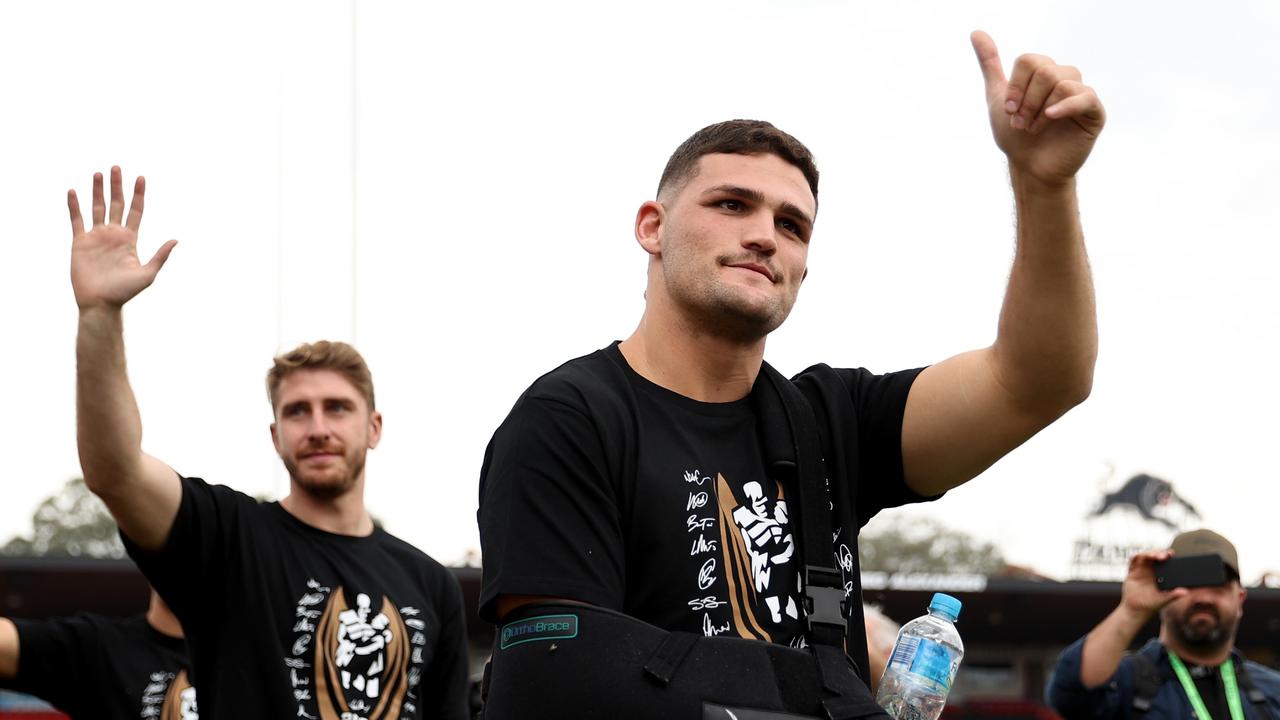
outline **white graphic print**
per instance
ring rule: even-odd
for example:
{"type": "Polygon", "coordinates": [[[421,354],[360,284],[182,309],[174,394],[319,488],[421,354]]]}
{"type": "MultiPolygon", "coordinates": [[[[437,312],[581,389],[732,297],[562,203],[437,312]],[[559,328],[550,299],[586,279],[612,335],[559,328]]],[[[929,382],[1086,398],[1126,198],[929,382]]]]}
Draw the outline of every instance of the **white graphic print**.
{"type": "MultiPolygon", "coordinates": [[[[795,552],[795,545],[787,523],[786,501],[780,499],[775,503],[772,515],[768,513],[768,501],[760,484],[753,481],[745,484],[742,489],[751,504],[737,507],[732,516],[745,542],[750,561],[750,569],[755,588],[758,593],[769,592],[772,567],[787,563],[795,552]]],[[[784,591],[763,596],[774,623],[781,623],[783,611],[791,618],[798,618],[798,608],[794,598],[784,591]]]]}
{"type": "Polygon", "coordinates": [[[338,644],[335,664],[341,669],[342,687],[348,690],[353,688],[369,698],[377,698],[379,693],[379,679],[385,666],[385,650],[392,640],[392,633],[389,628],[390,620],[385,614],[379,613],[371,619],[370,597],[362,592],[357,597],[357,608],[343,611],[338,615],[338,644]]]}
{"type": "Polygon", "coordinates": [[[684,478],[685,482],[699,486],[703,485],[707,481],[711,479],[709,476],[701,476],[699,470],[695,469],[694,470],[684,472],[684,478]]]}
{"type": "Polygon", "coordinates": [[[840,568],[846,573],[851,573],[853,570],[853,555],[848,545],[841,543],[837,551],[837,557],[840,568]]]}
{"type": "Polygon", "coordinates": [[[361,592],[347,593],[342,587],[330,588],[312,579],[307,582],[307,592],[300,596],[294,610],[292,654],[284,659],[296,708],[295,717],[316,720],[404,720],[417,714],[417,694],[425,663],[424,650],[427,643],[427,626],[416,607],[397,607],[385,596],[361,592]],[[347,603],[354,594],[354,606],[347,603]]]}
{"type": "Polygon", "coordinates": [[[199,720],[195,692],[184,668],[177,673],[162,671],[150,673],[149,681],[142,694],[140,717],[146,720],[199,720]]]}
{"type": "Polygon", "coordinates": [[[711,587],[715,580],[714,574],[716,567],[716,558],[709,558],[703,565],[699,572],[698,579],[698,585],[700,590],[705,590],[711,587]]]}
{"type": "Polygon", "coordinates": [[[198,720],[198,710],[194,688],[186,688],[179,695],[180,700],[179,713],[182,720],[198,720]]]}
{"type": "MultiPolygon", "coordinates": [[[[710,494],[705,490],[695,490],[713,478],[701,474],[700,470],[683,471],[683,483],[691,487],[688,493],[685,511],[694,513],[687,515],[684,525],[690,537],[690,557],[717,553],[719,546],[719,532],[716,525],[715,507],[710,505],[710,494]]],[[[701,563],[692,587],[697,593],[703,593],[713,587],[718,580],[718,563],[716,557],[709,557],[701,563]]],[[[712,610],[727,604],[713,596],[700,595],[688,601],[689,607],[695,611],[712,610]]],[[[710,612],[705,612],[701,624],[704,634],[710,637],[730,630],[729,622],[717,622],[712,619],[710,612]]]]}
{"type": "Polygon", "coordinates": [[[161,671],[150,673],[149,681],[143,692],[141,700],[142,704],[140,715],[143,719],[162,718],[163,703],[170,684],[175,677],[174,673],[161,671]]]}

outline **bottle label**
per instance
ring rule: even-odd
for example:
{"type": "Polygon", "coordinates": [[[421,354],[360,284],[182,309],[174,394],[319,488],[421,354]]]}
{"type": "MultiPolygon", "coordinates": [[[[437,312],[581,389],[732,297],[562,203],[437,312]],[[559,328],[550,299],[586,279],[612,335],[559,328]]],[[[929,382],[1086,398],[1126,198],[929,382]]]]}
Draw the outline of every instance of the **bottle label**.
{"type": "Polygon", "coordinates": [[[956,654],[946,646],[928,639],[911,636],[903,636],[896,647],[890,660],[890,665],[927,679],[936,684],[939,690],[945,692],[949,691],[957,664],[956,654]]]}

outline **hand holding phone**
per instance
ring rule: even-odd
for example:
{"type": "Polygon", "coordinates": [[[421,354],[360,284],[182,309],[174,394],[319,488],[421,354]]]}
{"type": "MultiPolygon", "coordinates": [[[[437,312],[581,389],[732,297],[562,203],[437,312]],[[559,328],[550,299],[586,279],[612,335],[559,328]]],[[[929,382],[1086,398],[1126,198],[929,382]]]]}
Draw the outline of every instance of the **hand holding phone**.
{"type": "Polygon", "coordinates": [[[1157,587],[1161,590],[1170,590],[1180,587],[1197,587],[1221,585],[1227,581],[1226,566],[1221,556],[1216,554],[1187,556],[1175,556],[1163,561],[1154,562],[1157,587]]]}

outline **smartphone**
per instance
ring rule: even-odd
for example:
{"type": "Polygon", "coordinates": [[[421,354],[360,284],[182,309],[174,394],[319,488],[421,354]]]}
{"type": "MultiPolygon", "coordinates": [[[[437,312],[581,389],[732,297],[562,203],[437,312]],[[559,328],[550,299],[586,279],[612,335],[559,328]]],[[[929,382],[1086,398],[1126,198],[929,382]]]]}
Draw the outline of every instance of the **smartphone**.
{"type": "Polygon", "coordinates": [[[1226,565],[1220,555],[1214,554],[1207,555],[1177,556],[1154,564],[1157,587],[1161,590],[1169,590],[1179,587],[1194,587],[1222,585],[1227,579],[1226,565]]]}

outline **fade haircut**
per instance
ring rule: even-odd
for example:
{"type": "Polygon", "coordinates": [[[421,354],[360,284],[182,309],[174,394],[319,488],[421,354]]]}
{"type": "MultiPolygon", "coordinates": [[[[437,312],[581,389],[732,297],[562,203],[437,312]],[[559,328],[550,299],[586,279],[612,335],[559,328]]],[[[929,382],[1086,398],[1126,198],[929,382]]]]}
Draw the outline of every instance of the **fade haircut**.
{"type": "Polygon", "coordinates": [[[719,153],[748,155],[773,154],[799,169],[806,179],[816,203],[817,199],[819,174],[812,153],[794,137],[765,121],[739,119],[720,122],[701,129],[682,143],[671,156],[662,174],[658,187],[657,196],[670,189],[677,189],[697,175],[698,162],[703,155],[719,153]]]}
{"type": "Polygon", "coordinates": [[[291,373],[301,370],[332,370],[342,375],[362,394],[370,411],[375,409],[374,388],[370,370],[359,352],[352,345],[342,342],[320,340],[314,343],[305,343],[290,351],[274,358],[272,368],[267,372],[266,383],[269,397],[273,410],[277,409],[277,395],[281,382],[291,373]]]}

